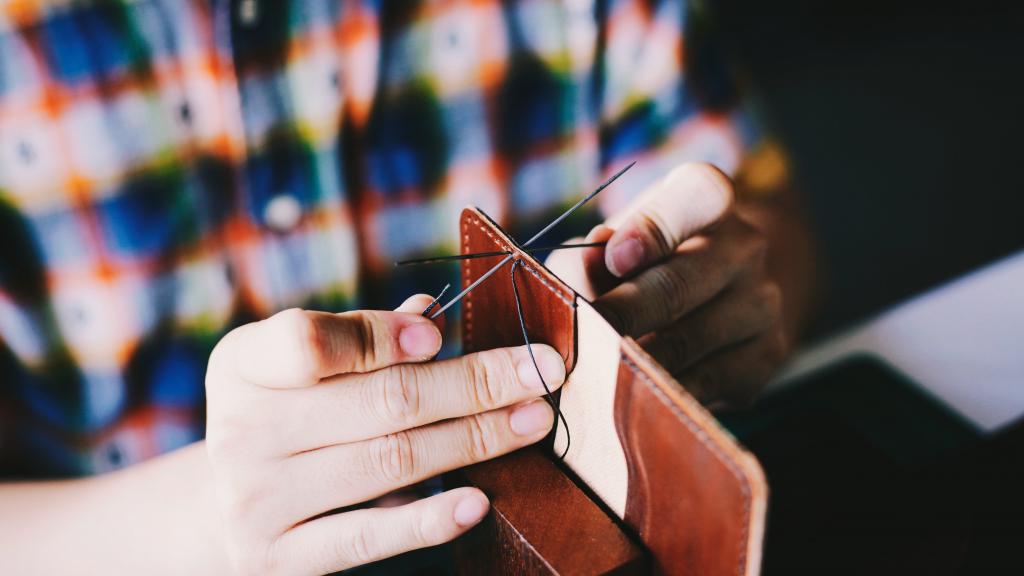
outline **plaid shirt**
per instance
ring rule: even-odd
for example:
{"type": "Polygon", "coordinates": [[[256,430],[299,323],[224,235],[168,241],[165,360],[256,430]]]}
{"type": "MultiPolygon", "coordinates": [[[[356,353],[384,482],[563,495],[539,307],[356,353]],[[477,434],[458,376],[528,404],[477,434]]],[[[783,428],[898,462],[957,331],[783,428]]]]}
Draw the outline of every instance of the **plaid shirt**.
{"type": "MultiPolygon", "coordinates": [[[[706,160],[732,172],[755,137],[711,51],[682,43],[694,12],[682,1],[571,0],[423,2],[230,0],[226,1],[146,0],[89,3],[0,1],[0,472],[9,475],[73,475],[100,472],[145,459],[202,438],[205,361],[216,340],[232,327],[292,306],[332,310],[392,306],[416,291],[434,292],[457,274],[450,268],[395,272],[393,259],[457,250],[457,217],[464,204],[476,204],[515,232],[525,233],[629,160],[639,159],[637,169],[600,197],[601,212],[614,212],[649,181],[682,160],[706,160]]],[[[576,231],[599,218],[596,212],[577,219],[576,231]]]]}

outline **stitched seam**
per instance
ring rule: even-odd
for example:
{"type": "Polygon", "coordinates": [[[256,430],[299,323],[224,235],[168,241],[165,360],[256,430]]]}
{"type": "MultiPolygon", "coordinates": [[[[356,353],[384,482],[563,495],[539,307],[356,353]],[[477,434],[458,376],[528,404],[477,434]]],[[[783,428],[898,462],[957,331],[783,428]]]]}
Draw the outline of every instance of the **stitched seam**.
{"type": "MultiPolygon", "coordinates": [[[[520,259],[520,266],[528,271],[534,276],[552,293],[570,307],[573,305],[573,300],[565,295],[524,260],[520,259]]],[[[494,244],[504,251],[513,252],[513,248],[504,244],[500,239],[484,226],[480,220],[474,217],[470,220],[495,243],[494,244]]]]}
{"type": "Polygon", "coordinates": [[[668,407],[671,411],[687,428],[727,469],[739,482],[744,499],[744,504],[742,512],[742,530],[739,541],[739,561],[737,573],[741,575],[745,573],[749,520],[750,516],[751,498],[750,491],[742,475],[733,462],[724,455],[721,450],[693,420],[683,411],[651,380],[649,376],[627,357],[623,354],[622,359],[626,366],[651,389],[662,403],[668,407]]]}
{"type": "MultiPolygon", "coordinates": [[[[472,292],[466,295],[463,310],[465,331],[464,340],[464,350],[471,349],[472,335],[472,292]]],[[[472,260],[465,260],[462,270],[464,276],[463,285],[467,287],[472,278],[471,271],[471,266],[472,260]]],[[[463,245],[466,253],[471,253],[470,242],[470,237],[468,231],[468,226],[464,221],[463,226],[463,245]]]]}

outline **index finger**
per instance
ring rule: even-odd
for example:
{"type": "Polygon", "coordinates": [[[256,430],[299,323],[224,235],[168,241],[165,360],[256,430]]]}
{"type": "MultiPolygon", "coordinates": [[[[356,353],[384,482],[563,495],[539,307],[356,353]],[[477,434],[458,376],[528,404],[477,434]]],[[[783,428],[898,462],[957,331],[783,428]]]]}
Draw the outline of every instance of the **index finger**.
{"type": "Polygon", "coordinates": [[[688,163],[674,169],[667,176],[637,198],[619,222],[612,221],[615,232],[609,239],[605,251],[605,265],[615,276],[624,277],[639,271],[647,265],[669,256],[683,241],[722,219],[731,209],[733,201],[733,186],[727,176],[709,164],[688,163]]]}
{"type": "Polygon", "coordinates": [[[763,261],[766,245],[755,229],[735,216],[722,222],[713,235],[698,235],[685,242],[671,258],[624,281],[595,300],[594,305],[621,333],[636,337],[673,322],[708,302],[743,275],[745,271],[758,268],[763,261]]]}
{"type": "Polygon", "coordinates": [[[436,325],[428,319],[414,313],[382,311],[356,311],[337,314],[296,309],[289,309],[262,321],[240,327],[221,343],[219,356],[224,357],[233,365],[235,374],[248,383],[270,388],[296,388],[314,385],[322,378],[338,374],[368,372],[399,363],[430,360],[441,347],[441,334],[436,325]]]}
{"type": "Polygon", "coordinates": [[[538,397],[545,393],[545,383],[551,391],[560,387],[565,377],[565,362],[557,351],[547,345],[533,344],[535,367],[525,346],[494,349],[431,363],[395,366],[366,375],[333,377],[314,388],[294,391],[294,395],[287,405],[281,404],[274,427],[291,452],[302,452],[326,446],[360,441],[449,419],[481,413],[538,397]]]}

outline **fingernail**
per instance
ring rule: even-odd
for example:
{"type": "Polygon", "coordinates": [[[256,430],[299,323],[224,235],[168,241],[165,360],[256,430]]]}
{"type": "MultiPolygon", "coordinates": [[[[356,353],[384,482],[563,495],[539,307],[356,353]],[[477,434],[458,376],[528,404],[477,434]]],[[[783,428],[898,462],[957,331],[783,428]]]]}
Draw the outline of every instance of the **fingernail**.
{"type": "MultiPolygon", "coordinates": [[[[559,353],[549,346],[543,345],[533,345],[532,349],[542,376],[550,389],[560,386],[565,376],[565,364],[559,353]]],[[[520,381],[526,387],[540,390],[544,389],[542,382],[538,377],[537,370],[530,358],[528,351],[524,345],[518,352],[520,358],[517,364],[517,374],[520,381]]]]}
{"type": "Polygon", "coordinates": [[[459,525],[464,527],[473,525],[480,521],[487,512],[489,507],[488,501],[483,497],[479,495],[471,495],[464,498],[456,504],[453,515],[455,522],[459,525]]]}
{"type": "Polygon", "coordinates": [[[542,400],[536,400],[518,407],[510,415],[509,424],[514,433],[521,436],[533,436],[550,430],[553,420],[553,412],[546,402],[542,400]]]}
{"type": "Polygon", "coordinates": [[[632,272],[642,264],[644,260],[645,251],[642,242],[636,238],[628,238],[614,246],[611,253],[610,271],[617,276],[620,277],[627,275],[632,272]]]}
{"type": "Polygon", "coordinates": [[[433,355],[439,350],[441,343],[441,336],[438,329],[433,324],[420,323],[404,327],[399,334],[399,343],[403,351],[406,354],[413,357],[428,357],[433,355]]]}

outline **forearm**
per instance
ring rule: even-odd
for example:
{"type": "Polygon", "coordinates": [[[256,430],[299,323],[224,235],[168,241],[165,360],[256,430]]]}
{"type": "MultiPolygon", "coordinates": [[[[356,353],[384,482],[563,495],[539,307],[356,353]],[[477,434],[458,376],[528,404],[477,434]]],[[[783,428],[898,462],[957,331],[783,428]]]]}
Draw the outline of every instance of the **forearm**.
{"type": "Polygon", "coordinates": [[[205,446],[200,442],[148,462],[117,472],[89,479],[0,485],[0,571],[13,574],[59,573],[64,574],[162,574],[222,574],[228,571],[205,446]]]}

